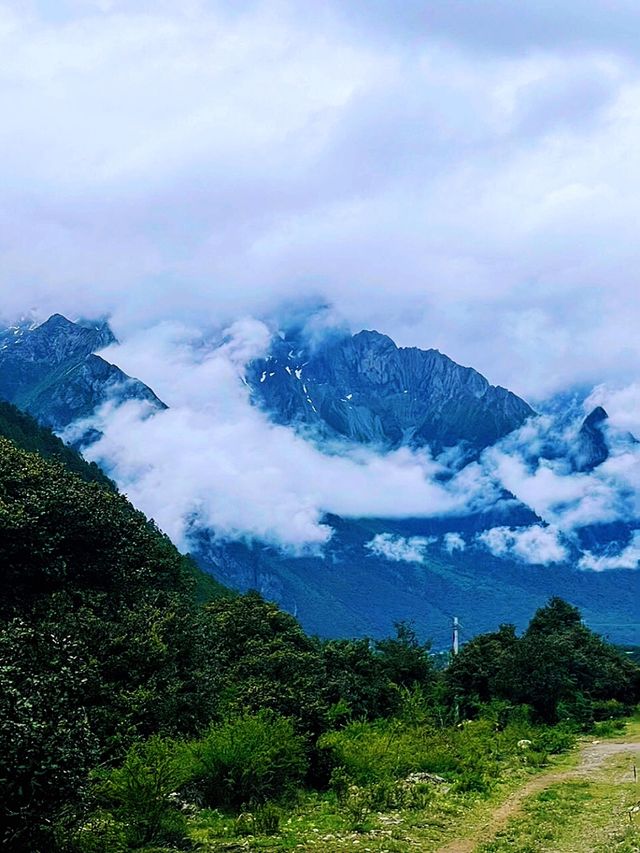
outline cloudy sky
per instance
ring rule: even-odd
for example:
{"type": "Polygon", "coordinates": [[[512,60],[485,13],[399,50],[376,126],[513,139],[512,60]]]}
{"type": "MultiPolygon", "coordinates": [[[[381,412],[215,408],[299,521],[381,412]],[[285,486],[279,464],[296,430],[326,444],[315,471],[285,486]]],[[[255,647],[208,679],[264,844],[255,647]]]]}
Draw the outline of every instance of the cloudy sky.
{"type": "MultiPolygon", "coordinates": [[[[562,469],[562,463],[532,463],[530,448],[567,428],[542,418],[443,485],[429,452],[380,455],[361,449],[328,456],[252,408],[238,378],[247,359],[265,352],[270,329],[291,312],[323,304],[335,322],[387,332],[400,344],[437,348],[535,403],[578,385],[590,391],[589,405],[605,404],[614,430],[640,432],[640,304],[637,281],[640,264],[640,6],[636,0],[285,0],[0,0],[0,317],[8,321],[27,314],[108,317],[123,344],[106,355],[152,386],[171,408],[152,420],[134,406],[99,413],[104,439],[93,451],[137,503],[181,544],[193,514],[225,533],[269,538],[292,546],[321,547],[329,534],[322,513],[386,516],[470,511],[508,487],[547,522],[520,535],[499,526],[484,543],[491,551],[549,563],[564,560],[567,538],[582,523],[639,517],[640,452],[626,443],[591,476],[562,469]],[[203,343],[226,330],[228,343],[213,354],[203,343]]],[[[381,537],[370,547],[395,559],[420,556],[434,543],[381,537]]],[[[635,567],[640,555],[640,541],[633,540],[606,564],[584,554],[586,568],[635,567]]],[[[467,545],[453,535],[441,545],[451,552],[467,545]]]]}
{"type": "Polygon", "coordinates": [[[640,215],[640,9],[636,0],[329,0],[186,0],[180,3],[157,0],[5,0],[0,3],[0,311],[6,318],[30,310],[111,315],[121,337],[168,318],[203,325],[223,325],[245,316],[267,317],[305,300],[329,302],[354,328],[377,327],[405,345],[434,346],[534,401],[574,383],[627,385],[637,378],[640,321],[638,223],[640,215]]]}

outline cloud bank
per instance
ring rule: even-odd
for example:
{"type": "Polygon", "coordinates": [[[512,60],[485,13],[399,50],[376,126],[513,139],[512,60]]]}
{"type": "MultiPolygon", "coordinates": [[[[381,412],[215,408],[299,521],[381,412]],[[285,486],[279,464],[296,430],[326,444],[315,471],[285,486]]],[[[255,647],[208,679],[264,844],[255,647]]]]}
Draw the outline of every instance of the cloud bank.
{"type": "MultiPolygon", "coordinates": [[[[182,543],[195,517],[227,535],[252,536],[293,548],[321,548],[330,534],[323,515],[452,516],[501,506],[505,489],[538,514],[525,535],[496,522],[483,546],[552,563],[583,526],[639,519],[640,457],[627,432],[640,434],[638,248],[636,223],[640,217],[640,7],[631,0],[586,0],[582,4],[497,0],[313,3],[297,0],[29,0],[0,0],[0,109],[4,118],[0,140],[0,317],[9,321],[21,315],[109,316],[122,345],[106,355],[149,384],[171,408],[153,417],[133,405],[98,413],[103,439],[91,451],[107,463],[134,501],[182,543]],[[596,387],[588,403],[602,403],[611,415],[609,459],[591,474],[572,471],[566,454],[580,421],[538,418],[462,471],[425,453],[322,452],[252,409],[241,379],[244,362],[265,350],[270,332],[285,317],[324,304],[332,323],[380,329],[402,345],[435,347],[534,402],[576,385],[596,387]]],[[[582,554],[583,568],[604,568],[633,561],[633,543],[622,543],[618,554],[582,554]]],[[[440,544],[452,553],[472,544],[452,534],[440,544]]]]}
{"type": "Polygon", "coordinates": [[[86,453],[107,468],[130,498],[185,549],[194,528],[211,528],[219,537],[254,539],[298,552],[323,549],[333,532],[325,520],[327,512],[349,518],[462,518],[485,513],[487,529],[476,537],[453,531],[438,537],[404,537],[381,532],[367,546],[372,553],[393,560],[424,562],[432,545],[451,555],[472,546],[488,549],[492,554],[539,566],[571,561],[586,569],[614,568],[631,560],[633,548],[621,556],[581,553],[577,534],[581,528],[621,521],[633,525],[640,519],[640,446],[613,422],[607,429],[610,457],[592,472],[575,472],[570,457],[583,415],[569,421],[550,415],[535,417],[467,465],[460,454],[446,452],[440,457],[404,447],[391,453],[347,443],[314,444],[293,429],[272,423],[264,412],[252,405],[244,376],[248,361],[266,354],[274,331],[261,321],[248,317],[210,335],[178,322],[159,324],[101,352],[103,356],[149,384],[170,408],[149,416],[149,409],[141,403],[107,404],[92,418],[71,427],[64,436],[71,441],[91,426],[103,435],[86,453]],[[533,511],[540,520],[515,529],[494,520],[505,518],[520,504],[533,511]]]}
{"type": "Polygon", "coordinates": [[[30,310],[92,316],[110,314],[121,338],[169,318],[210,330],[247,315],[267,317],[306,299],[330,303],[353,328],[378,327],[404,345],[434,346],[532,400],[574,383],[629,383],[635,379],[640,351],[636,223],[640,217],[640,69],[637,57],[640,10],[636,2],[597,0],[555,3],[460,0],[302,3],[291,0],[192,0],[180,4],[139,0],[6,0],[0,4],[0,108],[4,119],[0,143],[0,220],[0,313],[9,318],[30,310]]]}
{"type": "Polygon", "coordinates": [[[558,531],[551,528],[546,528],[540,525],[534,525],[527,528],[519,529],[511,529],[507,527],[495,527],[478,535],[478,539],[494,556],[511,557],[530,564],[541,565],[546,565],[565,562],[569,557],[569,551],[559,540],[558,531]]]}
{"type": "Polygon", "coordinates": [[[99,430],[103,436],[85,454],[105,466],[134,503],[152,517],[176,541],[187,548],[188,533],[195,521],[228,537],[252,537],[298,550],[325,544],[332,530],[321,520],[327,512],[345,516],[401,517],[465,514],[488,505],[497,499],[497,493],[480,471],[465,470],[448,482],[441,478],[446,469],[426,451],[399,450],[385,454],[363,447],[320,450],[290,429],[271,423],[265,414],[251,404],[243,376],[246,361],[265,353],[271,334],[263,323],[248,318],[223,331],[217,341],[206,340],[197,331],[178,324],[166,324],[103,351],[102,355],[149,384],[170,408],[149,417],[148,406],[135,402],[105,405],[91,418],[73,425],[64,436],[73,441],[89,427],[99,430]]]}

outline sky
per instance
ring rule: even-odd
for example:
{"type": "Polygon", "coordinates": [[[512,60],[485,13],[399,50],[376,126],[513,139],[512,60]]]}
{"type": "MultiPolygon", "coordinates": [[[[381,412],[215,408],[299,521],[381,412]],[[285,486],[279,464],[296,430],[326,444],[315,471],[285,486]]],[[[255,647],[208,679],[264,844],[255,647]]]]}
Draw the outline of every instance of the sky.
{"type": "Polygon", "coordinates": [[[166,319],[211,326],[225,326],[242,317],[278,316],[305,301],[327,303],[353,328],[376,327],[403,345],[433,346],[534,402],[574,384],[625,387],[637,379],[640,313],[637,284],[640,201],[640,8],[634,0],[481,0],[328,0],[322,3],[298,0],[186,0],[182,3],[136,0],[5,0],[0,3],[0,183],[0,313],[7,318],[31,311],[110,316],[121,339],[166,319]]]}
{"type": "MultiPolygon", "coordinates": [[[[574,530],[583,522],[638,518],[639,454],[621,438],[627,429],[640,434],[640,299],[638,295],[640,195],[640,8],[636,0],[325,0],[166,0],[0,0],[0,317],[8,322],[24,315],[108,318],[122,344],[105,355],[152,386],[171,409],[152,419],[133,406],[99,412],[104,438],[93,452],[113,470],[134,501],[181,543],[193,514],[228,534],[270,538],[291,547],[321,547],[329,535],[322,513],[386,515],[464,513],[509,487],[544,520],[519,534],[498,525],[482,543],[494,553],[550,563],[563,561],[574,530]],[[442,485],[441,465],[426,452],[325,454],[251,407],[239,380],[246,359],[265,352],[270,332],[292,315],[316,306],[337,325],[379,329],[403,346],[435,347],[535,404],[576,387],[587,389],[587,406],[606,405],[617,450],[595,475],[575,474],[556,462],[532,465],[528,448],[574,427],[541,419],[442,485]],[[204,344],[215,339],[227,342],[214,352],[204,344]]],[[[434,543],[383,537],[371,542],[372,552],[419,560],[434,543]]],[[[583,568],[636,567],[640,542],[630,541],[620,553],[606,557],[583,554],[583,568]]],[[[451,553],[469,544],[453,533],[439,544],[451,553]]]]}

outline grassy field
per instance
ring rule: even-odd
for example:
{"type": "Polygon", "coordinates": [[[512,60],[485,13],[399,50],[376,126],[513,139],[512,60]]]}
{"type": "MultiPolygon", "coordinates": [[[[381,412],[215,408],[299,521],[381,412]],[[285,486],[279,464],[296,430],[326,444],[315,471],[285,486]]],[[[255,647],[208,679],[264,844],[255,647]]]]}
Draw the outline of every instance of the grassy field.
{"type": "Polygon", "coordinates": [[[640,757],[640,721],[630,721],[624,734],[594,743],[587,739],[567,755],[552,757],[544,768],[510,767],[490,793],[457,792],[444,785],[435,785],[414,802],[377,810],[358,800],[357,792],[340,805],[333,794],[307,794],[285,812],[270,812],[231,816],[215,811],[202,811],[192,820],[191,835],[203,851],[321,851],[329,853],[356,849],[373,853],[415,851],[456,853],[599,853],[640,851],[640,814],[631,811],[640,799],[640,784],[634,780],[633,765],[640,757]]]}

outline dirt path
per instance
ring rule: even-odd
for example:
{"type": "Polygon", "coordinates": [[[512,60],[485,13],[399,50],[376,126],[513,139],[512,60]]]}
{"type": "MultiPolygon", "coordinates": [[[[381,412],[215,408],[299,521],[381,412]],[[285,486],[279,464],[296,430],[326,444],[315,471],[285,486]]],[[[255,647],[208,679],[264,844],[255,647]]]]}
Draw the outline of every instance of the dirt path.
{"type": "Polygon", "coordinates": [[[514,792],[499,806],[492,812],[487,821],[468,838],[457,839],[440,848],[436,853],[473,853],[478,844],[491,840],[506,824],[509,819],[520,811],[525,800],[555,784],[572,779],[591,779],[595,777],[602,766],[608,759],[626,753],[637,754],[640,760],[640,740],[619,739],[614,741],[595,742],[584,745],[580,752],[580,761],[577,767],[561,771],[551,771],[536,777],[514,792]]]}

